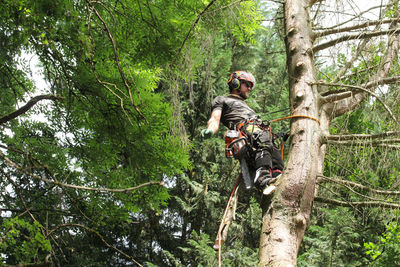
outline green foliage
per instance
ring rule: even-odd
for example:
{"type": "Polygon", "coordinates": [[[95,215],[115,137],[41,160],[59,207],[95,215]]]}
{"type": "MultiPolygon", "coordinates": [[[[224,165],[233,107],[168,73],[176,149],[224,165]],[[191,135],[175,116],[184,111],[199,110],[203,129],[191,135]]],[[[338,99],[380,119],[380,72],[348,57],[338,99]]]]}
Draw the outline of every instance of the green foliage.
{"type": "Polygon", "coordinates": [[[190,252],[195,254],[192,257],[196,263],[197,261],[198,266],[213,266],[217,265],[217,253],[212,247],[213,242],[212,242],[207,234],[200,234],[200,235],[195,232],[192,232],[192,239],[188,240],[188,244],[194,248],[194,250],[184,249],[186,248],[181,248],[184,252],[188,253],[190,252]]]}
{"type": "Polygon", "coordinates": [[[367,242],[363,244],[366,250],[366,254],[370,256],[373,261],[370,266],[395,266],[400,264],[400,259],[399,255],[400,251],[400,228],[397,221],[391,221],[386,226],[386,231],[382,235],[379,241],[375,243],[373,242],[367,242]]]}
{"type": "Polygon", "coordinates": [[[298,260],[298,266],[363,266],[367,261],[362,257],[363,253],[363,245],[364,237],[368,232],[368,225],[363,225],[362,219],[352,213],[351,209],[345,208],[340,208],[332,209],[317,207],[317,211],[313,214],[319,217],[313,221],[314,223],[307,230],[298,260]],[[349,225],[349,220],[352,222],[349,225]]]}
{"type": "Polygon", "coordinates": [[[50,241],[42,234],[43,227],[36,221],[32,224],[24,220],[17,217],[7,219],[3,219],[0,228],[1,239],[0,246],[0,251],[4,261],[9,262],[14,261],[20,263],[29,263],[41,261],[50,253],[51,249],[50,241]]]}
{"type": "MultiPolygon", "coordinates": [[[[3,63],[0,68],[1,115],[10,114],[37,94],[53,94],[63,97],[63,101],[41,101],[26,113],[2,125],[1,146],[7,148],[4,155],[21,168],[12,168],[3,160],[0,187],[4,193],[2,200],[12,212],[13,217],[30,207],[37,221],[49,226],[43,230],[51,242],[51,261],[57,266],[75,265],[88,266],[125,266],[133,261],[117,252],[116,248],[142,263],[161,265],[169,262],[163,250],[168,251],[184,265],[192,260],[185,257],[178,248],[187,245],[193,231],[200,233],[200,229],[211,236],[217,228],[224,197],[230,189],[233,162],[222,159],[223,143],[212,140],[207,146],[196,139],[199,126],[204,125],[212,97],[226,91],[226,76],[230,71],[234,50],[255,42],[254,36],[259,33],[261,16],[256,2],[216,1],[206,12],[202,13],[210,1],[123,1],[79,2],[66,0],[48,1],[21,0],[4,2],[0,8],[0,57],[3,63]],[[60,187],[41,181],[40,178],[71,185],[95,188],[129,188],[153,181],[166,183],[165,188],[157,185],[143,187],[126,193],[108,193],[60,187]],[[27,57],[32,57],[48,85],[40,92],[30,74],[33,70],[27,57]],[[186,131],[194,142],[190,145],[185,138],[186,131]],[[191,153],[200,148],[204,153],[191,153]],[[212,159],[219,158],[210,167],[212,159]]],[[[10,264],[19,264],[10,248],[4,253],[10,264]]],[[[191,244],[194,250],[206,244],[203,236],[191,244]]],[[[252,255],[253,248],[247,250],[246,255],[252,255]]],[[[34,248],[24,252],[28,257],[34,248]]],[[[27,216],[25,222],[34,224],[27,216]]]]}

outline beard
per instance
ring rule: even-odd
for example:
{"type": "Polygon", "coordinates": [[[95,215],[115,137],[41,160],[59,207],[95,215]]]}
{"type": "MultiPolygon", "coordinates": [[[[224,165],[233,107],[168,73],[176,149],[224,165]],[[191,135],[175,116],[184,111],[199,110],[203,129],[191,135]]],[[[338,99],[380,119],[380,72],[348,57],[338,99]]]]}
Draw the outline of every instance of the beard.
{"type": "Polygon", "coordinates": [[[241,90],[240,95],[243,99],[248,99],[248,94],[245,93],[247,92],[242,91],[241,90]]]}

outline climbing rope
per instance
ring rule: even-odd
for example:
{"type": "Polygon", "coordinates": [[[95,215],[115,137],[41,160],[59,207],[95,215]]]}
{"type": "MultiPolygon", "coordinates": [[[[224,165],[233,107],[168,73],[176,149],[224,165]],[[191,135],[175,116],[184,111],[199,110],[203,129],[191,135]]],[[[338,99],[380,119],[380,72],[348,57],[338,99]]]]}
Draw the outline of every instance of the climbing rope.
{"type": "Polygon", "coordinates": [[[221,267],[222,263],[222,232],[225,226],[224,222],[227,215],[228,211],[230,208],[231,202],[234,196],[235,195],[241,179],[241,173],[238,177],[234,187],[229,198],[224,214],[222,218],[218,233],[218,266],[221,267]]]}
{"type": "Polygon", "coordinates": [[[313,117],[304,115],[293,115],[285,117],[272,120],[271,123],[287,119],[296,118],[307,118],[315,121],[318,122],[319,126],[321,124],[319,120],[313,117]]]}
{"type": "MultiPolygon", "coordinates": [[[[319,126],[321,124],[319,120],[313,117],[305,115],[293,115],[285,117],[284,117],[272,120],[270,123],[271,124],[278,121],[294,118],[305,118],[313,120],[317,122],[318,122],[319,126]]],[[[283,160],[283,153],[284,149],[285,141],[283,141],[281,147],[281,156],[283,160]]]]}

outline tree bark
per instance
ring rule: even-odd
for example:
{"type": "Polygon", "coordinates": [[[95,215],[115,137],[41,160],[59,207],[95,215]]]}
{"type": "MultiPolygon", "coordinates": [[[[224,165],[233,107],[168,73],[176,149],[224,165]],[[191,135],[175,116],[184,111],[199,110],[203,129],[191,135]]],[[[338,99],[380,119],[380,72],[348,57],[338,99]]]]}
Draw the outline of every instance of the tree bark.
{"type": "Polygon", "coordinates": [[[316,80],[312,50],[313,45],[311,28],[309,16],[309,0],[286,0],[285,5],[285,23],[287,59],[287,65],[289,77],[291,115],[302,115],[318,119],[321,123],[309,118],[295,118],[291,124],[291,132],[292,138],[287,165],[282,177],[282,181],[271,201],[263,205],[263,223],[260,241],[260,251],[259,258],[260,266],[296,266],[298,250],[305,232],[306,226],[309,221],[312,206],[317,175],[322,171],[325,150],[322,146],[321,137],[322,130],[327,128],[328,122],[323,113],[319,114],[319,96],[316,86],[312,85],[316,80]]]}

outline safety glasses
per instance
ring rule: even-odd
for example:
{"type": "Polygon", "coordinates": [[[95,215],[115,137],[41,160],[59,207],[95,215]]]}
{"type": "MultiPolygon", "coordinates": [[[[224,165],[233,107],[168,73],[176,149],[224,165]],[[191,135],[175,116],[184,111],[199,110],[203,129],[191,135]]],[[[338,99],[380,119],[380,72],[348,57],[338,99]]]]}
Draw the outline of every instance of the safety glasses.
{"type": "Polygon", "coordinates": [[[252,83],[247,81],[243,81],[242,83],[247,87],[250,88],[251,91],[253,87],[253,84],[252,83]]]}

